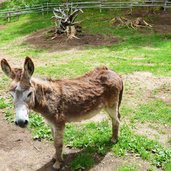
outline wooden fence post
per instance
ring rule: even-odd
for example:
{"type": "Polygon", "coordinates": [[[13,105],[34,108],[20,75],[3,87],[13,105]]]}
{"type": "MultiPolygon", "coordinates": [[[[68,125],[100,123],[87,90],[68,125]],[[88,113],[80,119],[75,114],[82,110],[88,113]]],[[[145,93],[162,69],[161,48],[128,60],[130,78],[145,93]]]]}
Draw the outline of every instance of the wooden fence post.
{"type": "Polygon", "coordinates": [[[169,0],[165,0],[164,7],[163,6],[164,10],[165,11],[166,11],[167,1],[169,0]]]}
{"type": "Polygon", "coordinates": [[[49,5],[47,1],[47,6],[46,11],[47,9],[47,15],[49,12],[49,5]]]}
{"type": "Polygon", "coordinates": [[[43,16],[44,14],[44,6],[42,4],[42,10],[41,8],[42,14],[43,16]]]}
{"type": "Polygon", "coordinates": [[[70,7],[72,11],[73,9],[73,3],[71,1],[70,7]]]}
{"type": "Polygon", "coordinates": [[[10,22],[11,20],[11,13],[9,11],[7,14],[7,21],[10,22]]]}
{"type": "Polygon", "coordinates": [[[16,11],[17,15],[16,13],[17,20],[19,20],[19,9],[17,7],[16,11]]]}
{"type": "Polygon", "coordinates": [[[131,0],[130,9],[130,13],[132,16],[133,6],[133,0],[131,0]]]}
{"type": "Polygon", "coordinates": [[[99,6],[100,9],[100,14],[102,11],[102,0],[100,0],[100,5],[99,3],[100,7],[99,6]]]}

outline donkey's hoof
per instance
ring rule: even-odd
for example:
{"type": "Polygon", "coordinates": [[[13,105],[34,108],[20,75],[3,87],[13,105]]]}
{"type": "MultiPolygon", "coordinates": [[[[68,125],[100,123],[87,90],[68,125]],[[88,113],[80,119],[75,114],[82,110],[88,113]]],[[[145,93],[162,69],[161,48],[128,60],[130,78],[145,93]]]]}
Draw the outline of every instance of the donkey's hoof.
{"type": "Polygon", "coordinates": [[[57,171],[60,170],[61,164],[61,162],[57,161],[56,161],[53,166],[53,170],[57,171]]]}
{"type": "Polygon", "coordinates": [[[52,171],[60,171],[60,169],[55,169],[53,166],[51,170],[52,171]]]}
{"type": "Polygon", "coordinates": [[[118,142],[118,139],[116,139],[112,138],[111,141],[114,145],[115,144],[118,142]]]}

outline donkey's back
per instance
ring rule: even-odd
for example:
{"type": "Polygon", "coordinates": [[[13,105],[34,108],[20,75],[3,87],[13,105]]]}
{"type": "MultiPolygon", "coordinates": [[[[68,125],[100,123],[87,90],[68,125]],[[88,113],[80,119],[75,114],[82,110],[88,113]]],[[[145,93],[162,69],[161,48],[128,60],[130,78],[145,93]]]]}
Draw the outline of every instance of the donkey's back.
{"type": "Polygon", "coordinates": [[[60,84],[61,84],[62,92],[62,101],[63,111],[62,113],[66,116],[66,120],[70,122],[71,121],[77,121],[92,117],[93,116],[97,113],[103,108],[105,108],[108,112],[111,107],[111,109],[116,108],[118,112],[119,110],[119,106],[121,101],[122,95],[123,85],[121,77],[119,75],[105,67],[99,67],[101,68],[96,68],[96,69],[81,77],[75,78],[77,79],[66,80],[62,80],[60,84]]]}

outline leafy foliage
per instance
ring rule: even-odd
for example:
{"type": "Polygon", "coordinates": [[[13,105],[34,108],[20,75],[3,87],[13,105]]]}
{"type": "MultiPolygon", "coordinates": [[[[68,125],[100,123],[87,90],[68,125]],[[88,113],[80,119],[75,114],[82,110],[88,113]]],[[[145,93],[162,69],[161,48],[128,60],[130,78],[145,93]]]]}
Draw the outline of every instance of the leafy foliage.
{"type": "Polygon", "coordinates": [[[14,122],[14,115],[11,110],[7,110],[5,113],[5,117],[7,121],[12,122],[14,122]]]}
{"type": "Polygon", "coordinates": [[[45,138],[49,140],[52,140],[51,129],[49,127],[44,121],[40,115],[33,113],[31,113],[30,116],[30,124],[29,126],[32,131],[33,139],[40,139],[45,138]]]}
{"type": "Polygon", "coordinates": [[[82,169],[80,170],[84,170],[88,168],[89,168],[94,165],[94,161],[92,157],[89,153],[84,153],[79,155],[71,162],[71,163],[70,165],[73,170],[78,170],[82,169]]]}
{"type": "Polygon", "coordinates": [[[1,98],[0,99],[0,109],[3,109],[9,106],[10,105],[6,103],[5,99],[1,98]]]}
{"type": "Polygon", "coordinates": [[[4,110],[6,120],[9,122],[13,122],[14,121],[14,117],[12,107],[11,100],[2,98],[0,98],[0,109],[4,109],[5,111],[4,110]]]}

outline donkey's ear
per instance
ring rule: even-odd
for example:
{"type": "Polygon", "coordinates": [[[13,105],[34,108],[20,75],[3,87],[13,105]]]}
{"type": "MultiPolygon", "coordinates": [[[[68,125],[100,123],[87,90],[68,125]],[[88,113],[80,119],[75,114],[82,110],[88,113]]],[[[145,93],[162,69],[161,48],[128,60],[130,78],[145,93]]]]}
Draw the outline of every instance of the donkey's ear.
{"type": "Polygon", "coordinates": [[[1,62],[1,66],[2,70],[6,75],[12,79],[16,78],[15,77],[15,74],[8,63],[6,59],[2,59],[1,62]]]}
{"type": "Polygon", "coordinates": [[[25,58],[24,67],[24,76],[26,79],[30,79],[33,74],[34,70],[34,65],[32,60],[30,59],[32,58],[27,57],[25,58]]]}

